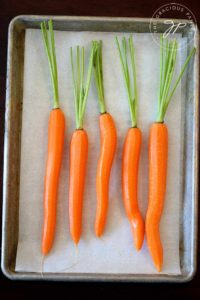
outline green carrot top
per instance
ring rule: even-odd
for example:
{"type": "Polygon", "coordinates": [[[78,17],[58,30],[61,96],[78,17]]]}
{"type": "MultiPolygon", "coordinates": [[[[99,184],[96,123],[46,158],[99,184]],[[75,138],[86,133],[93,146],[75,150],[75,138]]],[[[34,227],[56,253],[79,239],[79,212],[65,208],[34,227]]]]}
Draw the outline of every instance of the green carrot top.
{"type": "Polygon", "coordinates": [[[42,35],[46,51],[50,69],[51,78],[53,90],[54,99],[53,103],[53,107],[54,109],[59,108],[59,98],[58,83],[58,79],[57,66],[55,48],[55,44],[53,28],[53,24],[52,20],[49,20],[48,23],[48,30],[47,27],[46,23],[44,20],[41,24],[41,27],[42,35]]]}
{"type": "Polygon", "coordinates": [[[86,106],[87,98],[88,96],[91,79],[92,70],[93,58],[93,46],[91,50],[87,74],[86,83],[85,82],[85,52],[84,47],[77,46],[76,48],[76,52],[75,63],[74,62],[73,51],[72,46],[70,51],[71,57],[71,61],[72,73],[74,88],[75,105],[76,123],[76,129],[82,129],[83,127],[83,122],[86,106]]]}
{"type": "Polygon", "coordinates": [[[136,76],[135,55],[135,50],[132,36],[130,36],[128,40],[128,48],[127,46],[127,42],[125,37],[122,38],[122,40],[121,47],[117,37],[116,38],[116,42],[119,53],[124,79],[125,85],[127,92],[129,105],[130,109],[131,119],[131,126],[133,127],[137,127],[137,112],[138,98],[137,83],[136,76]],[[131,65],[129,68],[128,57],[127,47],[129,51],[131,65]]]}
{"type": "Polygon", "coordinates": [[[169,104],[176,89],[188,64],[193,55],[195,54],[196,48],[193,48],[190,52],[185,61],[180,73],[175,82],[172,88],[171,87],[174,74],[177,56],[178,43],[177,43],[176,39],[169,41],[168,39],[164,40],[163,35],[161,35],[160,42],[160,82],[159,86],[158,109],[157,117],[156,121],[159,122],[164,122],[165,115],[169,104]]]}
{"type": "Polygon", "coordinates": [[[102,55],[102,41],[93,41],[92,43],[94,51],[93,68],[94,66],[94,75],[97,89],[99,105],[100,109],[100,113],[104,113],[106,112],[105,101],[104,93],[103,76],[102,55]]]}

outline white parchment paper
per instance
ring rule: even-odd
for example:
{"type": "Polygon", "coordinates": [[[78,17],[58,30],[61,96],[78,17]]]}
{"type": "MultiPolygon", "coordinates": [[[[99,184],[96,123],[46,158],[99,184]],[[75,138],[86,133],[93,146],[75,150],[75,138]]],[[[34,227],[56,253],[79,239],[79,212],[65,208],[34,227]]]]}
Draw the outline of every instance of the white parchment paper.
{"type": "MultiPolygon", "coordinates": [[[[115,33],[85,32],[62,32],[56,31],[55,36],[59,78],[60,105],[66,115],[66,135],[64,155],[61,173],[59,190],[56,233],[54,244],[51,253],[44,259],[43,272],[123,273],[134,273],[153,274],[157,273],[154,267],[145,242],[141,251],[137,253],[134,248],[130,227],[123,207],[121,189],[121,167],[122,147],[127,130],[130,125],[130,114],[118,54],[114,40],[115,33]],[[110,198],[107,222],[103,239],[97,239],[94,234],[94,225],[96,206],[95,183],[95,176],[100,147],[98,118],[99,111],[95,86],[92,79],[84,125],[89,137],[89,153],[83,213],[83,231],[77,252],[70,237],[69,230],[68,203],[69,147],[71,135],[75,127],[74,103],[69,48],[78,44],[86,47],[86,56],[89,52],[91,39],[103,39],[103,59],[105,94],[107,111],[111,113],[116,123],[118,139],[117,150],[110,181],[110,198]]],[[[43,220],[43,197],[45,165],[46,161],[48,120],[51,107],[52,91],[48,65],[40,30],[26,30],[25,47],[24,78],[23,109],[21,155],[19,230],[19,239],[16,264],[16,271],[42,272],[42,267],[41,243],[43,220]]],[[[169,108],[166,119],[169,131],[169,156],[167,186],[165,206],[160,228],[164,251],[164,263],[162,273],[167,274],[180,274],[179,253],[179,218],[181,163],[181,92],[180,84],[173,99],[173,103],[169,108]]],[[[139,97],[139,109],[138,126],[142,129],[143,137],[139,182],[139,199],[141,209],[144,217],[147,209],[148,185],[148,135],[150,124],[155,120],[159,79],[159,48],[149,34],[134,34],[139,97]]],[[[181,55],[179,51],[177,63],[177,73],[180,69],[181,55]]]]}

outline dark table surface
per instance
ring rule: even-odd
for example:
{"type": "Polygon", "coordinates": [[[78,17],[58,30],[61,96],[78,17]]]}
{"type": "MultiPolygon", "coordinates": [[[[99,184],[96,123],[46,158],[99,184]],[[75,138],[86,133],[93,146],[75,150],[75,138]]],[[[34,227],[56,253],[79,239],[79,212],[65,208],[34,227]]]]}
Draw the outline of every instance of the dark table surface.
{"type": "MultiPolygon", "coordinates": [[[[0,0],[0,190],[0,194],[2,194],[3,156],[4,121],[5,99],[6,63],[7,57],[7,35],[8,25],[11,19],[17,15],[24,14],[63,15],[94,16],[113,16],[136,17],[151,17],[155,10],[162,5],[173,1],[143,0],[49,0],[45,0],[41,1],[35,0],[0,0]]],[[[17,299],[35,299],[40,296],[52,295],[54,297],[60,296],[69,299],[87,299],[92,298],[97,299],[108,297],[119,299],[135,299],[135,297],[143,298],[143,296],[157,296],[163,299],[168,299],[173,296],[177,299],[193,299],[200,298],[200,262],[198,257],[198,266],[196,276],[191,282],[182,284],[145,284],[123,283],[65,283],[43,282],[13,282],[4,277],[0,272],[0,300],[9,299],[14,296],[17,299]]],[[[200,1],[195,0],[176,1],[187,6],[195,15],[200,28],[200,1]]]]}

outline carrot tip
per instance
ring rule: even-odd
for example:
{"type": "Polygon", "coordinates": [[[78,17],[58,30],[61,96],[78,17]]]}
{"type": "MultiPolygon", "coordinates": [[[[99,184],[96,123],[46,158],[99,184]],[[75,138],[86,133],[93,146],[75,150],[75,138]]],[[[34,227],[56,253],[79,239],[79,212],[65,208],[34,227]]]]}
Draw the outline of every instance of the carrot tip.
{"type": "Polygon", "coordinates": [[[158,272],[161,272],[162,268],[162,267],[161,263],[160,265],[155,265],[158,272]]]}
{"type": "Polygon", "coordinates": [[[73,241],[75,245],[76,246],[77,246],[80,240],[80,232],[79,234],[77,233],[73,233],[75,232],[71,233],[71,236],[73,241]]]}
{"type": "Polygon", "coordinates": [[[42,252],[43,256],[45,256],[49,253],[50,249],[46,247],[43,246],[42,248],[42,252]]]}
{"type": "Polygon", "coordinates": [[[98,231],[95,231],[96,236],[99,238],[102,236],[102,232],[98,231]]]}
{"type": "Polygon", "coordinates": [[[142,247],[142,243],[140,243],[140,244],[135,242],[135,247],[136,251],[140,251],[142,247]]]}
{"type": "Polygon", "coordinates": [[[95,234],[97,238],[100,238],[103,232],[103,228],[99,226],[99,222],[96,221],[95,224],[94,228],[95,234]]]}
{"type": "Polygon", "coordinates": [[[141,250],[143,244],[144,236],[144,223],[141,217],[140,217],[136,219],[131,221],[131,228],[133,236],[134,244],[135,248],[137,251],[141,250]]]}
{"type": "Polygon", "coordinates": [[[79,242],[80,238],[73,238],[73,241],[76,247],[77,247],[79,242]]]}

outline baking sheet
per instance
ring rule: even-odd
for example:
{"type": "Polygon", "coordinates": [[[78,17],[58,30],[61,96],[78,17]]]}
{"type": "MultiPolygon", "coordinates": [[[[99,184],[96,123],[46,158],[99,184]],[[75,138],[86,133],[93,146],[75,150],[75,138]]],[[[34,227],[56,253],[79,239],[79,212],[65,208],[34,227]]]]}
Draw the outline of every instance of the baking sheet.
{"type": "MultiPolygon", "coordinates": [[[[157,273],[153,265],[145,242],[143,248],[139,253],[134,250],[130,228],[122,205],[121,184],[121,161],[122,147],[127,129],[130,125],[130,118],[128,104],[122,76],[118,54],[114,42],[115,33],[85,32],[55,32],[56,46],[59,76],[60,103],[66,117],[66,139],[64,156],[61,174],[59,191],[56,236],[53,249],[50,254],[46,257],[42,267],[42,255],[40,250],[43,218],[43,183],[47,145],[47,128],[49,113],[51,106],[52,92],[47,59],[44,50],[40,30],[26,29],[25,48],[24,79],[21,161],[20,191],[19,228],[19,238],[16,265],[16,271],[44,272],[88,273],[111,273],[152,274],[157,273]],[[74,104],[70,63],[69,56],[69,47],[77,44],[84,45],[89,49],[91,39],[103,39],[103,47],[104,79],[107,110],[112,113],[116,123],[118,136],[117,152],[112,171],[110,189],[110,202],[106,230],[102,239],[97,239],[94,234],[94,224],[96,204],[95,187],[95,176],[99,150],[98,104],[95,86],[93,80],[90,91],[85,119],[85,127],[88,131],[89,141],[89,153],[83,216],[83,232],[77,251],[69,235],[68,196],[69,148],[70,138],[75,126],[74,104]]],[[[169,108],[166,119],[169,130],[169,156],[167,193],[165,207],[160,228],[164,249],[164,259],[163,274],[180,274],[179,253],[179,209],[181,189],[180,185],[181,175],[181,90],[179,86],[174,97],[173,103],[169,108]]],[[[140,169],[139,190],[140,206],[144,217],[147,205],[148,177],[148,132],[150,124],[155,119],[159,71],[159,49],[149,34],[134,34],[137,64],[139,99],[139,114],[138,123],[143,132],[143,143],[140,169]]],[[[177,63],[177,71],[180,70],[180,52],[177,63]]]]}

